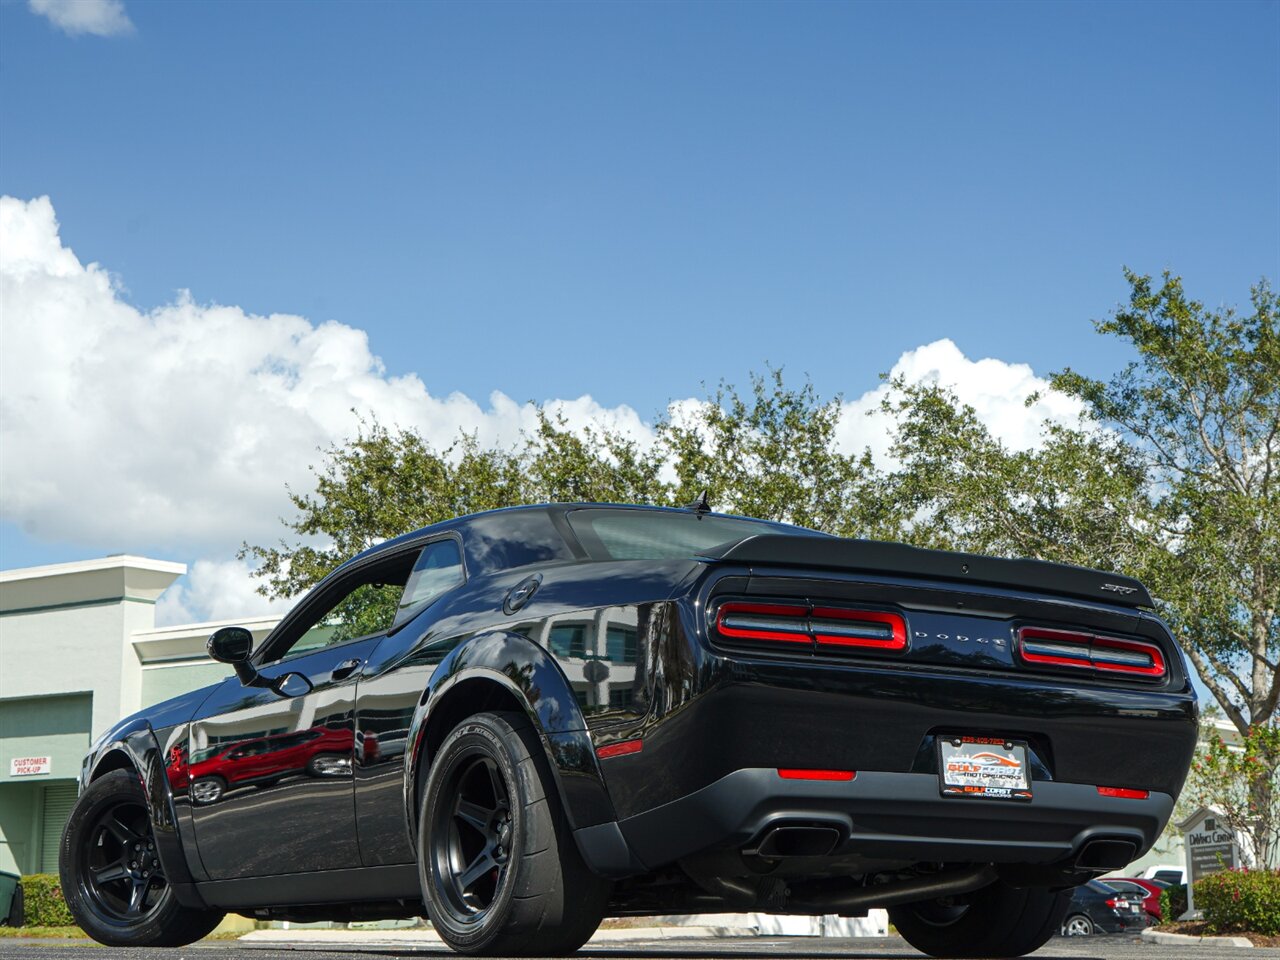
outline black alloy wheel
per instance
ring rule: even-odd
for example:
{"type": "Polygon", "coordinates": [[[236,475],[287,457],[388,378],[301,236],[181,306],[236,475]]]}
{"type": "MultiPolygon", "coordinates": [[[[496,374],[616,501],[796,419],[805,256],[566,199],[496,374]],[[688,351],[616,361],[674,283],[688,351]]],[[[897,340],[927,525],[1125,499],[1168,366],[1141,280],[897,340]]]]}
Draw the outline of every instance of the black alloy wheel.
{"type": "Polygon", "coordinates": [[[455,920],[471,923],[492,906],[505,878],[510,858],[513,828],[509,790],[493,758],[481,751],[473,749],[458,756],[445,792],[453,799],[435,811],[430,834],[432,868],[436,881],[455,920]]]}
{"type": "Polygon", "coordinates": [[[598,927],[611,895],[612,883],[587,869],[572,834],[545,751],[529,719],[519,712],[498,712],[473,715],[446,734],[426,770],[419,821],[419,870],[424,902],[436,931],[451,948],[464,954],[491,956],[561,956],[576,951],[598,927]]]}
{"type": "Polygon", "coordinates": [[[78,925],[95,940],[111,946],[181,946],[202,938],[215,928],[225,914],[221,911],[188,907],[181,904],[172,886],[153,827],[141,779],[134,769],[115,769],[100,776],[82,791],[64,829],[60,847],[61,888],[67,905],[78,925]]]}
{"type": "Polygon", "coordinates": [[[83,891],[105,915],[126,922],[138,921],[156,910],[163,896],[167,883],[156,846],[147,811],[141,803],[127,799],[101,808],[89,829],[88,843],[80,849],[81,863],[78,873],[83,891]]]}

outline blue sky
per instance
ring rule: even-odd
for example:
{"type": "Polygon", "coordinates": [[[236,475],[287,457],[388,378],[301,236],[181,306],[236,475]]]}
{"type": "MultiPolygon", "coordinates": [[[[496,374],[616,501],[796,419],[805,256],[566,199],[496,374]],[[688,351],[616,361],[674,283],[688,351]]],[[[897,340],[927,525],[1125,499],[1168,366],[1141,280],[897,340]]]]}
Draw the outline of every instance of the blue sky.
{"type": "MultiPolygon", "coordinates": [[[[492,390],[517,402],[589,396],[603,410],[630,409],[642,421],[724,377],[739,383],[769,363],[855,400],[910,351],[949,338],[963,359],[1027,365],[1038,377],[1068,365],[1104,376],[1129,358],[1090,327],[1125,295],[1121,267],[1182,273],[1192,293],[1211,303],[1245,303],[1250,284],[1280,271],[1280,3],[728,4],[124,3],[131,29],[112,36],[71,35],[17,0],[0,1],[0,193],[26,202],[47,195],[34,232],[74,252],[80,264],[100,263],[115,283],[102,317],[127,315],[138,342],[113,365],[123,381],[91,381],[83,357],[58,367],[58,389],[79,399],[41,426],[65,473],[94,479],[93,489],[59,478],[61,520],[11,479],[39,466],[11,467],[0,535],[0,567],[57,561],[122,550],[226,565],[238,541],[265,536],[236,519],[250,511],[274,524],[310,450],[341,432],[332,418],[300,439],[292,474],[265,458],[239,460],[239,475],[183,505],[181,493],[218,453],[220,401],[191,392],[235,368],[309,370],[279,325],[283,353],[227,354],[224,367],[203,365],[208,344],[165,355],[155,338],[165,316],[188,330],[217,331],[215,303],[238,310],[226,336],[254,340],[269,313],[297,314],[326,336],[365,331],[369,358],[343,339],[360,368],[332,392],[342,410],[371,395],[391,411],[411,390],[394,378],[417,376],[414,413],[449,425],[460,406],[422,406],[461,391],[493,419],[492,390]],[[119,401],[120,414],[89,431],[86,410],[119,401]],[[144,518],[103,504],[156,502],[144,518]],[[212,535],[167,518],[207,515],[212,535]]],[[[260,378],[247,386],[228,378],[224,397],[264,388],[260,378]]],[[[81,335],[58,326],[69,351],[81,335]]]]}

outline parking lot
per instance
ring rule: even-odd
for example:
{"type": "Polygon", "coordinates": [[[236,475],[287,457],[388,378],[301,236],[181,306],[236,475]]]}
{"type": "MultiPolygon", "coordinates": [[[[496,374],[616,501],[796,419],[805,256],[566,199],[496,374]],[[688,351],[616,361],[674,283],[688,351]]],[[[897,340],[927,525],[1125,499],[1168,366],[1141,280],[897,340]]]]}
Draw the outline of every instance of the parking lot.
{"type": "MultiPolygon", "coordinates": [[[[841,958],[860,960],[922,956],[897,937],[842,940],[805,938],[746,937],[738,938],[639,941],[589,946],[576,956],[604,960],[725,960],[738,957],[841,958]]],[[[97,946],[88,941],[26,941],[0,939],[0,960],[83,960],[83,950],[90,949],[100,960],[298,960],[299,952],[308,954],[307,960],[373,960],[401,956],[457,956],[441,946],[397,946],[393,948],[347,948],[270,945],[255,947],[232,941],[209,941],[179,949],[117,949],[97,946]]],[[[1033,956],[1090,960],[1223,960],[1233,957],[1248,960],[1280,959],[1280,949],[1242,949],[1218,946],[1158,946],[1130,937],[1099,937],[1055,939],[1033,956]]]]}

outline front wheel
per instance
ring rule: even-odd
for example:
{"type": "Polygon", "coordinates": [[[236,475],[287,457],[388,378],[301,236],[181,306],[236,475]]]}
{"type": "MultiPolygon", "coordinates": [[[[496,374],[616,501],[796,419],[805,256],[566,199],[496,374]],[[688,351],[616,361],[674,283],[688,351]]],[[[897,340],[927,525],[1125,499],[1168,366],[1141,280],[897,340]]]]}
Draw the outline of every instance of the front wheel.
{"type": "Polygon", "coordinates": [[[888,908],[889,918],[903,937],[915,948],[934,957],[1013,957],[1025,955],[1044,945],[1057,930],[1070,903],[1070,891],[1057,892],[1039,888],[1014,888],[998,880],[993,884],[965,896],[913,903],[888,908]]]}
{"type": "Polygon", "coordinates": [[[430,765],[419,824],[419,870],[424,899],[435,930],[456,952],[486,956],[560,956],[575,952],[599,926],[611,891],[611,883],[591,873],[581,858],[561,807],[543,750],[528,720],[519,713],[483,713],[465,720],[447,736],[430,765]]]}
{"type": "Polygon", "coordinates": [[[114,770],[90,784],[80,796],[64,829],[60,849],[60,879],[64,898],[78,925],[95,940],[111,946],[181,946],[203,938],[222,920],[223,912],[197,910],[181,906],[169,885],[156,846],[142,784],[133,770],[114,770]]]}

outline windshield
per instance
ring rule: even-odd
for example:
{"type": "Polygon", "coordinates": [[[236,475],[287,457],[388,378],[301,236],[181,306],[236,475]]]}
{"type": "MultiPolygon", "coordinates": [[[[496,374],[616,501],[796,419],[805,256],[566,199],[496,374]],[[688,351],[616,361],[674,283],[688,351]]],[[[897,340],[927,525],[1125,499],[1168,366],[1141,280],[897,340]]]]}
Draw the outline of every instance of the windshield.
{"type": "Polygon", "coordinates": [[[606,509],[587,508],[571,511],[568,515],[569,524],[587,552],[596,560],[657,560],[690,558],[758,534],[825,535],[807,529],[765,521],[673,511],[606,509]]]}

